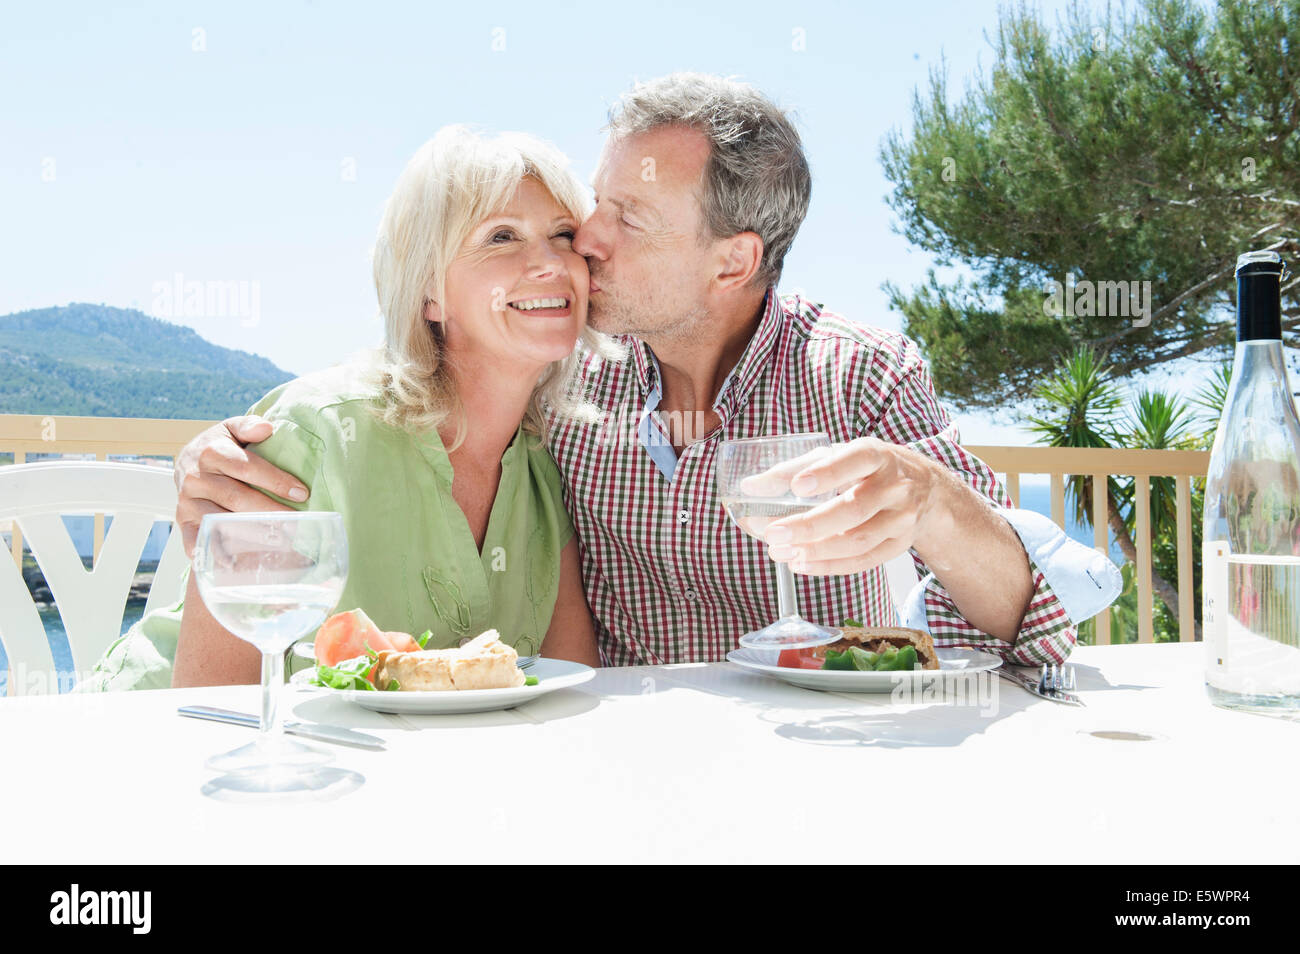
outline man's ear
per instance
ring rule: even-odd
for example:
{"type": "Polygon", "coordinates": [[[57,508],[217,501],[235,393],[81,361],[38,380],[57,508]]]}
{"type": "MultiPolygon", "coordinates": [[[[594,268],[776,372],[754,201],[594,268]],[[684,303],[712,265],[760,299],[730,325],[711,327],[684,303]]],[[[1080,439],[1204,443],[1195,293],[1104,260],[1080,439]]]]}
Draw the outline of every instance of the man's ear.
{"type": "Polygon", "coordinates": [[[755,232],[746,231],[729,237],[723,241],[719,266],[714,278],[719,290],[730,291],[747,286],[759,271],[763,255],[763,241],[755,232]]]}

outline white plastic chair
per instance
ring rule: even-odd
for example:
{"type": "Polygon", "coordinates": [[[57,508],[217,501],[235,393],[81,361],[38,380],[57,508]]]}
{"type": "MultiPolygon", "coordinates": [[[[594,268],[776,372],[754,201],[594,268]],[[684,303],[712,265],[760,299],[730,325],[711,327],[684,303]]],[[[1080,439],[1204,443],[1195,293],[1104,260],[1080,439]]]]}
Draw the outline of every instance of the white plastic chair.
{"type": "Polygon", "coordinates": [[[909,550],[904,553],[886,562],[884,566],[890,590],[895,606],[900,612],[906,599],[919,580],[915,564],[909,550]]]}
{"type": "MultiPolygon", "coordinates": [[[[54,461],[0,467],[0,520],[12,519],[22,533],[44,575],[62,617],[76,673],[86,672],[119,635],[127,597],[140,556],[156,520],[173,521],[177,497],[170,468],[125,463],[54,461]],[[113,515],[93,569],[87,572],[61,517],[73,513],[101,513],[113,515]]],[[[33,600],[13,559],[0,553],[0,640],[9,659],[9,695],[56,692],[59,681],[50,647],[33,600]]],[[[189,565],[174,525],[158,565],[144,612],[181,599],[184,569],[189,565]]]]}

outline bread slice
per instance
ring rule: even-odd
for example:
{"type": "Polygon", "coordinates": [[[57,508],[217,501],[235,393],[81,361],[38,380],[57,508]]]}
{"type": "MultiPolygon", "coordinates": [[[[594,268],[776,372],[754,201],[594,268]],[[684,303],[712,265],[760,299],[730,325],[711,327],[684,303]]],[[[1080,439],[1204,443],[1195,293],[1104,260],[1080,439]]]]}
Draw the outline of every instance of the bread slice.
{"type": "Polygon", "coordinates": [[[873,652],[881,652],[891,646],[899,648],[909,645],[914,647],[923,670],[938,670],[940,666],[931,635],[924,631],[902,627],[841,627],[843,634],[841,639],[822,648],[842,652],[855,644],[873,652]]]}
{"type": "Polygon", "coordinates": [[[374,681],[377,688],[383,690],[395,679],[400,691],[439,691],[508,688],[523,686],[527,677],[516,665],[518,656],[513,648],[501,642],[497,631],[490,629],[460,648],[414,652],[380,651],[374,670],[374,681]]]}
{"type": "Polygon", "coordinates": [[[401,652],[386,650],[380,652],[373,671],[375,687],[386,691],[392,682],[396,681],[400,690],[441,691],[454,690],[451,668],[453,650],[434,650],[415,652],[401,652]]]}

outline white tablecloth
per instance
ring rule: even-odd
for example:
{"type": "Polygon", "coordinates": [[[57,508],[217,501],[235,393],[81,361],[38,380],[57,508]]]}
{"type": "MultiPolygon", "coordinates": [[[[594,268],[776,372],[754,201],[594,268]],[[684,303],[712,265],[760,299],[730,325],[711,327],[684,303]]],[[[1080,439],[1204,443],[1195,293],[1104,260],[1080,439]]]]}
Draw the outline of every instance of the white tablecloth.
{"type": "Polygon", "coordinates": [[[1296,801],[1300,723],[1216,709],[1204,697],[1199,644],[1080,648],[1073,657],[1086,709],[1041,701],[998,679],[996,698],[897,705],[886,695],[828,694],[792,687],[725,664],[605,669],[581,688],[559,691],[517,710],[465,716],[401,717],[371,713],[321,694],[285,694],[293,718],[347,725],[386,739],[381,753],[334,746],[337,767],[361,775],[360,786],[326,801],[232,803],[205,795],[205,757],[254,738],[254,730],[177,717],[176,706],[199,703],[256,712],[256,686],[0,700],[0,804],[5,826],[0,858],[7,862],[99,863],[392,860],[421,862],[596,861],[1085,862],[1297,862],[1300,858],[1296,801]]]}

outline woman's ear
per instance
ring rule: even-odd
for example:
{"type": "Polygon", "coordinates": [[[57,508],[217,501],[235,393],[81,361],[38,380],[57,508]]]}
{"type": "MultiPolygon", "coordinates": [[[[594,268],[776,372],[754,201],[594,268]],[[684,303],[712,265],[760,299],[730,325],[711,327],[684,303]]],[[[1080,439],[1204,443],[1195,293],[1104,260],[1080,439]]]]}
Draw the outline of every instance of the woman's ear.
{"type": "Polygon", "coordinates": [[[426,321],[438,323],[442,323],[444,319],[441,307],[435,299],[436,290],[432,281],[426,287],[425,291],[424,306],[424,317],[426,321]]]}

